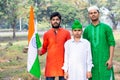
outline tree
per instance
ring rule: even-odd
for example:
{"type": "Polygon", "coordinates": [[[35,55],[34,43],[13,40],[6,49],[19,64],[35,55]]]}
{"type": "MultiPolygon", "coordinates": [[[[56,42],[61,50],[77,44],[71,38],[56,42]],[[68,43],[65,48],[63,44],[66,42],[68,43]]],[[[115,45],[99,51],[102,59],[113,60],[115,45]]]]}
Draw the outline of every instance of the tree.
{"type": "Polygon", "coordinates": [[[86,18],[85,12],[86,13],[87,13],[86,10],[87,12],[86,7],[87,4],[83,1],[84,2],[80,2],[80,6],[79,4],[77,5],[75,4],[76,0],[72,5],[69,1],[65,0],[67,1],[62,0],[62,1],[57,0],[55,1],[51,1],[53,2],[48,1],[40,2],[42,3],[38,4],[38,9],[37,13],[38,15],[36,16],[40,16],[38,18],[39,21],[48,21],[49,19],[50,14],[55,11],[57,11],[61,13],[62,17],[62,21],[63,25],[69,26],[65,24],[70,24],[71,26],[71,24],[74,19],[78,19],[84,22],[86,18]],[[85,14],[85,18],[84,16],[85,14]]]}
{"type": "Polygon", "coordinates": [[[112,8],[112,12],[115,13],[115,19],[120,21],[120,3],[119,5],[120,1],[120,0],[116,0],[115,2],[114,0],[114,6],[112,8]]]}
{"type": "Polygon", "coordinates": [[[0,27],[3,28],[8,28],[8,24],[6,24],[7,20],[7,13],[6,9],[7,5],[6,6],[7,2],[7,1],[0,0],[0,27]]]}
{"type": "Polygon", "coordinates": [[[23,17],[27,15],[24,15],[28,13],[28,10],[25,10],[26,5],[28,2],[28,0],[27,1],[15,0],[7,0],[5,4],[6,5],[5,8],[4,12],[6,16],[7,14],[6,18],[7,16],[7,21],[10,26],[13,30],[13,39],[16,38],[16,33],[15,35],[16,27],[16,26],[18,22],[20,17],[23,16],[23,17]]]}

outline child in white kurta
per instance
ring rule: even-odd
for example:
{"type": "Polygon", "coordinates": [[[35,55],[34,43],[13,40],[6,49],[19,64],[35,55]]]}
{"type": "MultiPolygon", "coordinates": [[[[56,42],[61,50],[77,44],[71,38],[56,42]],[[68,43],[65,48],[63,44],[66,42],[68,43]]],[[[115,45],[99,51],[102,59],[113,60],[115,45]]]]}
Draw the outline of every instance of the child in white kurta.
{"type": "Polygon", "coordinates": [[[81,36],[82,32],[81,28],[82,26],[78,20],[75,20],[75,21],[72,26],[73,39],[68,40],[65,44],[64,47],[65,45],[65,51],[64,64],[62,68],[64,71],[66,76],[66,72],[67,74],[67,80],[86,80],[91,77],[91,69],[93,65],[92,62],[91,51],[90,44],[86,39],[82,39],[81,36]]]}

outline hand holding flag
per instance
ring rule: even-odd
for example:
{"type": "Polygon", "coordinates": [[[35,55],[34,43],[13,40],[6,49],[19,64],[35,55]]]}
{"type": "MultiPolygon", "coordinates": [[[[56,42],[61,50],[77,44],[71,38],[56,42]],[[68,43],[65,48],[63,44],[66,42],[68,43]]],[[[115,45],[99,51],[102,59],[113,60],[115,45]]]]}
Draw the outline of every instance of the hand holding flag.
{"type": "Polygon", "coordinates": [[[38,78],[40,78],[41,75],[40,64],[37,52],[38,52],[37,49],[41,47],[41,42],[40,42],[38,33],[34,30],[36,30],[34,24],[34,16],[33,7],[31,7],[30,14],[29,22],[28,35],[28,45],[29,43],[28,50],[28,55],[27,68],[28,72],[29,72],[34,76],[38,78]]]}

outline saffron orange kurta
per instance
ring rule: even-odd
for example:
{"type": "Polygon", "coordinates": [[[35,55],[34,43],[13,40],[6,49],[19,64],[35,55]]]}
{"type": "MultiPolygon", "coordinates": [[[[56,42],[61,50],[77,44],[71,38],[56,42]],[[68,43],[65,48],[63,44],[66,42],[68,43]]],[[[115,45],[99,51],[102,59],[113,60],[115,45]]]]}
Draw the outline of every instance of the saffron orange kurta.
{"type": "Polygon", "coordinates": [[[62,68],[64,60],[64,44],[69,38],[70,40],[70,35],[69,31],[65,30],[66,29],[60,28],[58,30],[56,34],[53,28],[51,29],[44,34],[43,39],[43,43],[42,50],[41,48],[42,54],[43,54],[47,52],[46,63],[45,71],[45,75],[46,77],[59,76],[63,76],[64,74],[62,68]]]}

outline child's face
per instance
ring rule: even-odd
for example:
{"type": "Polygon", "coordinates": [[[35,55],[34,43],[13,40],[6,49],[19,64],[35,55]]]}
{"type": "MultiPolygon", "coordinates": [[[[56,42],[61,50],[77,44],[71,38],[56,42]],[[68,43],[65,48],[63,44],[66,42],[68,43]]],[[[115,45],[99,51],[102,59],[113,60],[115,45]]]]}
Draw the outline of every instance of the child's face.
{"type": "Polygon", "coordinates": [[[82,34],[82,30],[80,29],[76,29],[72,30],[73,37],[76,38],[80,38],[82,34]]]}

